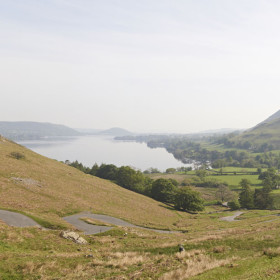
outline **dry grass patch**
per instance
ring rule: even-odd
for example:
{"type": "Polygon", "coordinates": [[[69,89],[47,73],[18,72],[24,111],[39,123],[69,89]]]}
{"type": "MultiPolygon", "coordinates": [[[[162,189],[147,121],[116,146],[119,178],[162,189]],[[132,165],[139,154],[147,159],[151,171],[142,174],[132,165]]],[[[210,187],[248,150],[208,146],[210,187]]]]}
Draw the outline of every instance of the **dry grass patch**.
{"type": "Polygon", "coordinates": [[[125,268],[129,266],[142,264],[146,259],[147,261],[147,254],[141,254],[134,252],[127,252],[123,253],[117,252],[118,253],[114,253],[109,257],[109,261],[106,264],[106,266],[120,268],[125,268]]]}
{"type": "Polygon", "coordinates": [[[270,248],[264,249],[263,254],[266,255],[271,258],[274,257],[276,257],[280,255],[280,247],[276,248],[270,248]]]}
{"type": "Polygon", "coordinates": [[[101,259],[94,259],[91,264],[94,266],[102,266],[110,268],[128,269],[127,268],[127,267],[135,265],[141,265],[145,262],[149,260],[149,255],[150,254],[146,253],[141,254],[136,252],[117,252],[109,254],[108,254],[105,259],[99,260],[101,259]]]}
{"type": "Polygon", "coordinates": [[[214,268],[224,266],[232,262],[233,260],[232,258],[223,260],[218,260],[206,255],[200,254],[203,252],[196,254],[197,252],[192,253],[194,254],[189,254],[193,256],[184,262],[184,267],[178,269],[164,274],[160,279],[161,280],[182,280],[202,273],[208,270],[210,270],[214,268]]]}
{"type": "Polygon", "coordinates": [[[217,246],[212,249],[214,253],[223,253],[231,249],[229,248],[231,247],[225,246],[217,246]]]}
{"type": "Polygon", "coordinates": [[[177,259],[178,260],[182,261],[182,260],[191,258],[196,256],[201,255],[206,251],[202,250],[191,250],[189,251],[185,251],[176,253],[175,256],[177,259]]]}
{"type": "Polygon", "coordinates": [[[115,225],[114,225],[100,221],[99,220],[90,218],[83,217],[79,219],[89,224],[101,226],[115,227],[115,225]]]}

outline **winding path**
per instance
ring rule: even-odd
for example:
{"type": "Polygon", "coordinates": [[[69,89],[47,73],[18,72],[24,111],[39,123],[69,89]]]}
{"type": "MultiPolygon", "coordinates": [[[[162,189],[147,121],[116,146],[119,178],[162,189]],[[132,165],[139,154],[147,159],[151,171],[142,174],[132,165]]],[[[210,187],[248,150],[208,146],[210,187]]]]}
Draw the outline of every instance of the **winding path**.
{"type": "Polygon", "coordinates": [[[236,211],[234,215],[220,218],[220,220],[231,222],[237,221],[236,218],[245,212],[240,211],[236,211]]]}
{"type": "Polygon", "coordinates": [[[66,221],[77,228],[78,229],[82,231],[86,234],[93,234],[105,232],[113,228],[114,227],[102,226],[101,226],[89,224],[81,220],[81,218],[90,218],[98,220],[102,222],[107,223],[118,226],[127,227],[131,227],[149,230],[161,233],[179,233],[175,231],[160,230],[148,228],[137,226],[120,219],[105,215],[98,214],[94,214],[89,212],[81,212],[83,213],[76,214],[62,218],[66,221]]]}
{"type": "MultiPolygon", "coordinates": [[[[62,218],[67,222],[75,227],[79,230],[83,231],[85,235],[95,234],[105,232],[113,228],[109,226],[101,226],[89,224],[80,219],[83,218],[90,218],[98,220],[102,222],[107,223],[118,226],[139,228],[153,231],[161,233],[179,233],[176,231],[158,230],[156,229],[146,228],[134,225],[123,220],[109,216],[105,215],[95,214],[88,212],[83,212],[62,218]]],[[[0,210],[0,220],[11,226],[20,227],[27,227],[36,226],[42,228],[40,225],[30,218],[22,214],[10,211],[4,210],[0,210]]]]}
{"type": "Polygon", "coordinates": [[[10,211],[4,210],[0,210],[0,219],[10,226],[19,227],[26,227],[35,226],[42,227],[32,219],[22,214],[10,211]]]}

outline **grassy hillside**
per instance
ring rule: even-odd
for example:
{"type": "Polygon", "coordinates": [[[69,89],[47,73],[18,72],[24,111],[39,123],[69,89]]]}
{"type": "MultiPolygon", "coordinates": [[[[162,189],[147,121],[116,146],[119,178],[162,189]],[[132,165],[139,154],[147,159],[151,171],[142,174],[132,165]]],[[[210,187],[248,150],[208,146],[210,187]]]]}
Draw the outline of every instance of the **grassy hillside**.
{"type": "Polygon", "coordinates": [[[261,142],[265,139],[272,143],[276,143],[279,144],[280,142],[280,120],[279,118],[268,122],[265,122],[248,131],[247,131],[242,134],[242,138],[245,139],[250,139],[256,142],[261,142]]]}
{"type": "Polygon", "coordinates": [[[138,225],[166,228],[172,227],[172,223],[176,222],[180,218],[187,216],[186,214],[168,210],[164,205],[149,198],[122,188],[108,181],[84,174],[76,169],[59,162],[41,156],[21,146],[2,138],[0,141],[0,193],[1,197],[0,204],[1,208],[13,209],[24,212],[55,223],[63,223],[60,217],[78,211],[88,210],[98,213],[108,214],[117,217],[122,218],[138,225]],[[25,158],[17,159],[11,155],[17,153],[21,154],[25,158]]]}
{"type": "Polygon", "coordinates": [[[267,279],[279,279],[280,241],[279,227],[280,223],[279,211],[245,211],[238,221],[232,223],[220,220],[220,217],[233,214],[222,207],[209,208],[203,213],[193,215],[168,209],[167,206],[148,198],[119,187],[113,183],[87,175],[62,163],[41,156],[4,138],[0,138],[0,208],[11,209],[24,212],[50,225],[70,226],[60,217],[78,211],[90,210],[96,213],[103,213],[124,219],[135,224],[160,228],[185,229],[184,233],[164,234],[137,228],[126,228],[116,227],[108,232],[92,236],[83,236],[89,243],[85,245],[79,245],[59,237],[60,230],[41,230],[37,228],[23,228],[9,227],[0,221],[0,280],[71,279],[87,280],[92,279],[100,280],[125,279],[159,279],[163,280],[204,279],[248,279],[252,280],[267,279]],[[186,252],[178,253],[178,244],[183,244],[186,252]]]}
{"type": "Polygon", "coordinates": [[[273,118],[261,123],[255,127],[251,129],[244,132],[238,136],[234,137],[232,140],[239,142],[243,142],[243,143],[247,141],[253,144],[252,146],[260,146],[264,144],[268,146],[272,145],[274,150],[279,149],[280,149],[280,118],[275,119],[273,118]]]}

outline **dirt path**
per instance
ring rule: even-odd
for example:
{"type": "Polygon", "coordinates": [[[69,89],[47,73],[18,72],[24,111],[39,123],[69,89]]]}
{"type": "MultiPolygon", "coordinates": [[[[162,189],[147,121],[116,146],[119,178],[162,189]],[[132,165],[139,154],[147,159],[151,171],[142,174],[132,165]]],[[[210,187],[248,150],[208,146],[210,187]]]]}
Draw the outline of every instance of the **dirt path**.
{"type": "Polygon", "coordinates": [[[220,218],[220,220],[226,221],[230,222],[237,221],[236,218],[245,212],[237,211],[234,215],[220,218]]]}
{"type": "Polygon", "coordinates": [[[127,227],[131,227],[138,228],[155,231],[161,233],[175,233],[175,231],[169,231],[146,228],[134,225],[123,220],[109,216],[105,215],[95,214],[88,212],[83,212],[81,213],[65,217],[63,219],[78,229],[82,231],[86,234],[94,234],[108,231],[109,230],[113,227],[92,225],[85,222],[80,219],[83,218],[89,218],[98,220],[102,222],[118,226],[127,227]]]}
{"type": "Polygon", "coordinates": [[[10,226],[19,227],[25,227],[36,226],[41,227],[40,225],[30,218],[22,214],[10,211],[4,210],[0,210],[0,219],[10,226]]]}
{"type": "MultiPolygon", "coordinates": [[[[83,212],[81,213],[65,217],[63,219],[78,229],[84,232],[84,234],[95,234],[105,232],[113,228],[109,226],[101,226],[89,224],[81,220],[81,218],[90,218],[98,220],[105,223],[111,224],[117,226],[138,228],[155,231],[161,233],[177,233],[174,231],[169,231],[153,229],[141,227],[132,224],[127,222],[120,219],[105,215],[95,214],[88,212],[83,212]]],[[[4,210],[0,210],[0,220],[11,226],[20,227],[25,227],[36,226],[41,227],[40,225],[30,218],[22,214],[10,211],[4,210]]]]}

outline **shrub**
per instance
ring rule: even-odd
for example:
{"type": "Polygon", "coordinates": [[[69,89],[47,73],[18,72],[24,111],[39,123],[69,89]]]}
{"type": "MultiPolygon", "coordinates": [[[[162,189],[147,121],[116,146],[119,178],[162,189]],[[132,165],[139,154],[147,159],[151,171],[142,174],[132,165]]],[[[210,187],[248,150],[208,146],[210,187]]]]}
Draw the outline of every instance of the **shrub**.
{"type": "Polygon", "coordinates": [[[18,160],[23,159],[25,159],[25,155],[21,153],[17,152],[11,152],[10,155],[10,157],[14,158],[18,160]]]}
{"type": "Polygon", "coordinates": [[[238,200],[234,200],[236,201],[232,201],[228,202],[228,207],[232,210],[236,210],[240,209],[240,204],[238,200]]]}

